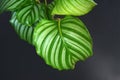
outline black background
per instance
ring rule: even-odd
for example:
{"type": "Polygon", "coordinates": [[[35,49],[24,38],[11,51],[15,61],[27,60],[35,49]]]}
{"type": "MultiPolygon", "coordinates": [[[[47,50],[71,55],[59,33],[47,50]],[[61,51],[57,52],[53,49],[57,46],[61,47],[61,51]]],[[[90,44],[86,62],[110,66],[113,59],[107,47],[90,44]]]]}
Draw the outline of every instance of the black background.
{"type": "Polygon", "coordinates": [[[5,13],[0,15],[0,80],[120,80],[120,1],[118,0],[95,0],[98,4],[90,13],[84,16],[80,17],[86,25],[88,28],[93,38],[94,44],[94,56],[88,59],[84,62],[78,62],[74,70],[62,71],[55,70],[52,68],[46,65],[42,59],[36,54],[34,47],[33,47],[22,40],[20,40],[16,33],[14,31],[12,27],[9,22],[10,17],[10,13],[9,12],[5,12],[5,13]]]}

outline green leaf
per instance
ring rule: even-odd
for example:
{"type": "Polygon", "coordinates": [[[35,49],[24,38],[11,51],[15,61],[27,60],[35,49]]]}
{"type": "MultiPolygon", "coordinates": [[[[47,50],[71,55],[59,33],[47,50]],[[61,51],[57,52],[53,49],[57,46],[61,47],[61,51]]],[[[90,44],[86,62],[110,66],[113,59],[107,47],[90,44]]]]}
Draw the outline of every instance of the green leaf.
{"type": "Polygon", "coordinates": [[[46,8],[44,4],[39,4],[35,3],[37,4],[31,4],[23,7],[21,10],[17,11],[17,17],[18,21],[22,23],[22,24],[26,24],[26,25],[30,26],[35,23],[39,20],[42,19],[46,19],[47,18],[46,13],[46,8]]]}
{"type": "Polygon", "coordinates": [[[32,2],[30,1],[32,0],[1,0],[0,3],[0,13],[2,13],[4,11],[11,11],[19,9],[24,6],[22,5],[26,5],[27,2],[27,4],[32,2]]]}
{"type": "Polygon", "coordinates": [[[13,26],[14,29],[21,39],[26,41],[31,44],[33,44],[33,35],[34,27],[30,27],[22,24],[19,22],[18,21],[16,18],[16,13],[14,12],[10,21],[10,22],[13,26]]]}
{"type": "Polygon", "coordinates": [[[49,5],[48,3],[47,9],[48,7],[47,13],[48,11],[48,18],[51,19],[53,18],[53,15],[51,15],[53,9],[55,5],[55,1],[51,2],[49,5]]]}
{"type": "Polygon", "coordinates": [[[52,12],[52,15],[70,15],[79,16],[87,14],[88,12],[92,10],[92,8],[97,4],[92,0],[56,0],[56,4],[52,12]]]}
{"type": "Polygon", "coordinates": [[[33,44],[34,44],[38,55],[42,57],[48,65],[49,65],[56,69],[60,70],[69,69],[73,69],[77,61],[82,61],[86,59],[91,56],[92,56],[92,40],[90,35],[86,27],[83,23],[82,21],[77,18],[69,16],[70,17],[66,17],[63,19],[62,20],[58,19],[58,21],[44,20],[41,21],[35,28],[33,36],[33,44]]]}

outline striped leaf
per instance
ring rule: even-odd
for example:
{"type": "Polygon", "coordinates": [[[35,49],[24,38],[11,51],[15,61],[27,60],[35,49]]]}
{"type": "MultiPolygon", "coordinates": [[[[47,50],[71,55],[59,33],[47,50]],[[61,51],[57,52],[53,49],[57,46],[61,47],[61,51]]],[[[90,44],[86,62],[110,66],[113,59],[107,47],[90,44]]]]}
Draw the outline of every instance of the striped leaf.
{"type": "Polygon", "coordinates": [[[17,12],[17,17],[18,21],[29,26],[30,26],[35,23],[39,20],[43,18],[47,18],[46,15],[46,9],[44,4],[33,4],[31,5],[32,4],[28,5],[23,8],[17,12]]]}
{"type": "Polygon", "coordinates": [[[32,0],[1,0],[0,3],[0,13],[2,13],[4,11],[11,11],[19,9],[24,5],[27,3],[27,4],[32,2],[30,1],[32,0]]]}
{"type": "Polygon", "coordinates": [[[33,35],[33,44],[34,44],[38,55],[42,57],[48,65],[49,65],[56,69],[60,70],[69,69],[73,69],[77,61],[82,61],[86,59],[91,56],[92,56],[92,40],[90,35],[86,27],[83,23],[82,21],[77,18],[69,16],[66,17],[61,20],[59,18],[58,21],[42,20],[35,28],[33,35]]]}
{"type": "Polygon", "coordinates": [[[21,39],[26,41],[31,44],[34,44],[32,43],[33,41],[33,35],[34,27],[30,27],[22,24],[19,22],[18,21],[16,18],[16,14],[15,12],[12,16],[11,20],[10,21],[13,26],[14,29],[21,39]]]}
{"type": "Polygon", "coordinates": [[[88,12],[92,10],[92,8],[97,4],[92,0],[56,0],[56,4],[52,12],[52,15],[70,15],[79,16],[87,14],[88,12]]]}
{"type": "Polygon", "coordinates": [[[51,14],[53,9],[55,5],[55,1],[51,2],[50,4],[48,4],[47,8],[48,8],[47,12],[48,10],[48,15],[49,19],[52,19],[53,17],[51,14]]]}

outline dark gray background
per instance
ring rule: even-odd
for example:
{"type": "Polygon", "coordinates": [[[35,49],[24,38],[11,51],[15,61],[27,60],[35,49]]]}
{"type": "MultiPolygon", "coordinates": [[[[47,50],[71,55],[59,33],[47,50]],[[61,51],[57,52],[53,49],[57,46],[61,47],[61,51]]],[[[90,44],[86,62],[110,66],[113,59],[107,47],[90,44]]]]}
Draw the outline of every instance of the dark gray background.
{"type": "Polygon", "coordinates": [[[65,71],[61,71],[55,70],[45,64],[43,60],[38,56],[36,54],[34,47],[19,39],[19,38],[15,32],[9,22],[10,17],[10,13],[6,12],[6,13],[0,15],[0,80],[120,80],[120,0],[95,0],[98,4],[90,13],[86,15],[81,17],[82,19],[89,29],[94,41],[94,56],[88,59],[84,62],[78,62],[74,70],[65,71]]]}

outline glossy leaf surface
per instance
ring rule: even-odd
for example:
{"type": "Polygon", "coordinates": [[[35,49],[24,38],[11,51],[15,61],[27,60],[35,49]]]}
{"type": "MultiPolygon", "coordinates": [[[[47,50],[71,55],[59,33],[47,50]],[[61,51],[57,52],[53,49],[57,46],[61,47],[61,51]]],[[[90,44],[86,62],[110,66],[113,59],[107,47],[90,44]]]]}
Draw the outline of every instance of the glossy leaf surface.
{"type": "Polygon", "coordinates": [[[97,4],[92,0],[56,0],[56,3],[54,8],[52,12],[52,15],[70,15],[79,16],[87,14],[88,12],[92,10],[92,8],[97,4]]]}
{"type": "Polygon", "coordinates": [[[33,44],[33,35],[34,27],[30,27],[22,24],[19,22],[18,21],[16,18],[16,14],[15,12],[12,16],[11,20],[10,21],[13,26],[14,29],[21,39],[25,40],[26,41],[31,44],[33,44]]]}
{"type": "Polygon", "coordinates": [[[45,5],[43,4],[32,4],[28,5],[22,8],[21,10],[17,11],[17,17],[18,21],[24,24],[28,24],[26,25],[30,26],[38,21],[38,20],[48,18],[46,16],[46,12],[45,5]]]}
{"type": "Polygon", "coordinates": [[[22,6],[27,4],[32,2],[30,1],[32,0],[1,0],[0,3],[0,13],[4,12],[2,11],[8,11],[6,10],[11,11],[16,10],[21,8],[22,6]]]}
{"type": "Polygon", "coordinates": [[[61,70],[68,69],[73,69],[77,61],[82,61],[86,59],[92,55],[92,40],[90,35],[86,27],[83,23],[82,21],[77,18],[76,18],[69,16],[68,18],[68,16],[61,20],[59,18],[58,21],[43,20],[36,26],[34,31],[33,38],[34,39],[33,44],[35,45],[36,49],[37,52],[39,56],[40,56],[44,59],[46,63],[54,68],[61,70]]]}

